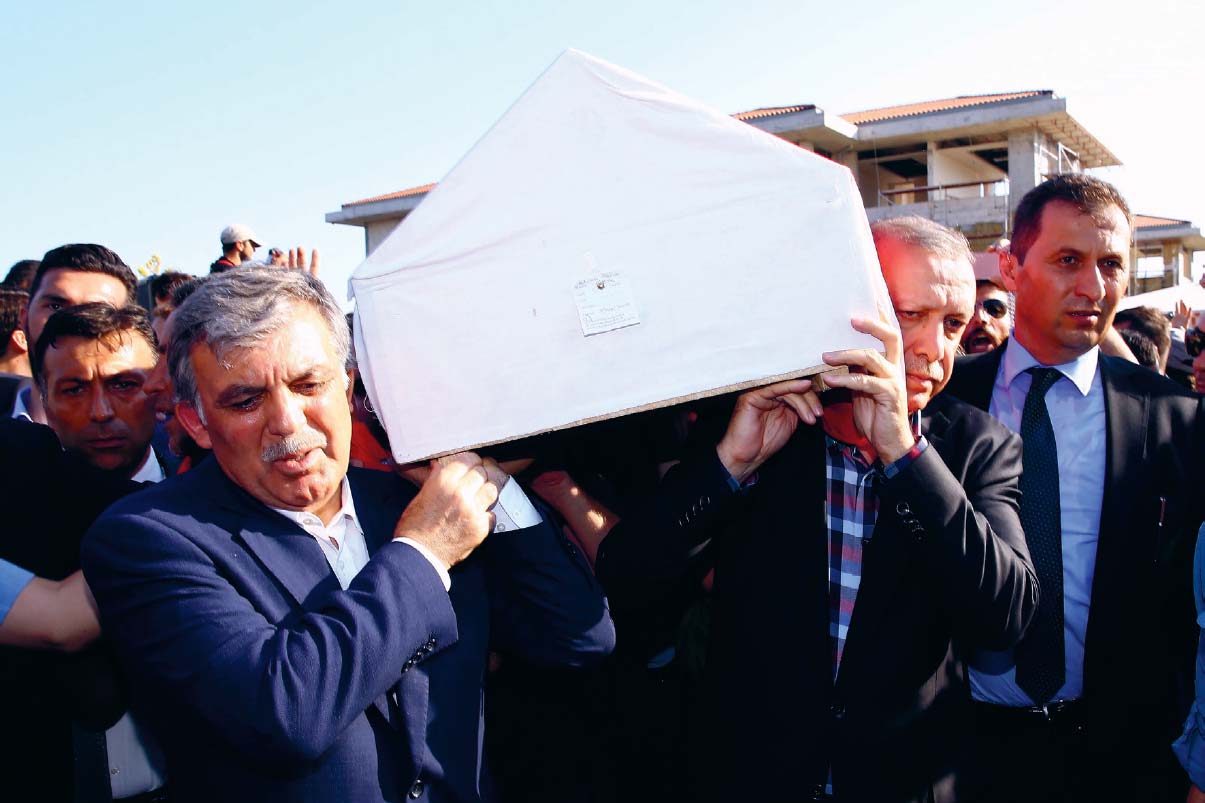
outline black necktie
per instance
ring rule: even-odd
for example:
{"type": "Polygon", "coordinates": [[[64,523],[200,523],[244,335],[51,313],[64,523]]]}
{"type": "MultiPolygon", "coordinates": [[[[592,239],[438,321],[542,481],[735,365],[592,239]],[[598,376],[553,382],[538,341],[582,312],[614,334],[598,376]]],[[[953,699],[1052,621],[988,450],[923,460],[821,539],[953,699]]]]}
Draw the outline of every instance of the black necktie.
{"type": "Polygon", "coordinates": [[[1039,705],[1045,705],[1063,685],[1065,677],[1063,582],[1058,461],[1054,433],[1045,402],[1046,393],[1061,375],[1055,368],[1034,368],[1029,370],[1033,378],[1022,413],[1021,434],[1023,441],[1023,472],[1020,482],[1021,491],[1020,518],[1040,586],[1040,600],[1038,610],[1025,636],[1016,648],[1016,683],[1039,705]]]}

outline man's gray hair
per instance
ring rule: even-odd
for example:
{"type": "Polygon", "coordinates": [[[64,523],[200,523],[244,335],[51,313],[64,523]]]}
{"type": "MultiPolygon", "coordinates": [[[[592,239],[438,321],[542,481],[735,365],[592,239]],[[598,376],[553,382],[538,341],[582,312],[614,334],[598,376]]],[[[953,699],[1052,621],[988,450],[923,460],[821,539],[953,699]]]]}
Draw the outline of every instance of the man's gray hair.
{"type": "Polygon", "coordinates": [[[872,235],[877,249],[883,240],[890,240],[953,261],[964,261],[973,266],[974,260],[966,237],[961,233],[928,219],[917,216],[907,216],[898,218],[884,219],[871,224],[872,235]]]}
{"type": "Polygon", "coordinates": [[[329,328],[336,357],[340,366],[347,364],[350,348],[350,338],[346,322],[337,302],[320,280],[303,270],[260,267],[240,267],[210,277],[175,310],[168,359],[177,399],[192,404],[199,414],[201,409],[195,374],[190,355],[192,346],[199,343],[207,344],[220,362],[225,363],[230,350],[256,346],[289,323],[298,305],[309,304],[320,314],[329,328]]]}

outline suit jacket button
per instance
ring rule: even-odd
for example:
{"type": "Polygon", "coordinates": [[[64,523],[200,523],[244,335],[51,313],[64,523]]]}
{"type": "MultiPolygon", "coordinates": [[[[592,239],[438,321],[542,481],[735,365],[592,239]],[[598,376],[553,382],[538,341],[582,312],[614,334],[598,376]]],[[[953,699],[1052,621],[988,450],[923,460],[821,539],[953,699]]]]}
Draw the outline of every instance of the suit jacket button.
{"type": "Polygon", "coordinates": [[[415,799],[421,797],[424,791],[424,784],[421,780],[417,780],[408,791],[408,798],[415,799]]]}
{"type": "Polygon", "coordinates": [[[912,513],[911,509],[907,502],[902,501],[897,504],[896,509],[897,514],[902,517],[909,517],[912,513]]]}
{"type": "Polygon", "coordinates": [[[843,704],[839,703],[834,703],[830,708],[830,713],[834,719],[839,721],[843,719],[845,714],[845,708],[843,704]]]}

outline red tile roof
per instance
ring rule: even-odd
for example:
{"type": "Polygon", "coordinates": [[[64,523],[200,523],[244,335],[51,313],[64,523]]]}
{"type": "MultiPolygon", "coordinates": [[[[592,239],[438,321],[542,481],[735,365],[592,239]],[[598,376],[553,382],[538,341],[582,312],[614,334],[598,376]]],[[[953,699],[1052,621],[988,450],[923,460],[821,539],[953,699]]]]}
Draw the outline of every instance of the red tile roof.
{"type": "Polygon", "coordinates": [[[390,200],[418,195],[428,192],[436,186],[435,182],[428,184],[403,190],[396,192],[348,202],[342,206],[353,206],[371,203],[381,201],[390,200]]]}
{"type": "Polygon", "coordinates": [[[930,113],[989,104],[1052,94],[1051,90],[1035,90],[1018,92],[967,96],[887,107],[845,114],[840,117],[851,123],[860,124],[913,116],[930,113]]]}
{"type": "Polygon", "coordinates": [[[1134,214],[1134,228],[1138,229],[1142,228],[1185,225],[1190,225],[1190,221],[1138,214],[1134,214]]]}
{"type": "Polygon", "coordinates": [[[780,115],[812,110],[816,108],[814,104],[800,104],[800,105],[777,107],[771,107],[761,108],[739,113],[732,115],[736,120],[747,121],[780,115]]]}

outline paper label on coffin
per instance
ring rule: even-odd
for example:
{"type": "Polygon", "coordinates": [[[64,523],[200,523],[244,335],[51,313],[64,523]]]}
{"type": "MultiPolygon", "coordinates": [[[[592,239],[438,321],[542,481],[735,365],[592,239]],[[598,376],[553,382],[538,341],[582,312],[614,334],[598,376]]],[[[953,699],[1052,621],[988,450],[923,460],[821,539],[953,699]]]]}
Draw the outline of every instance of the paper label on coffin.
{"type": "Polygon", "coordinates": [[[569,50],[556,60],[393,233],[357,268],[350,283],[355,297],[357,355],[366,386],[390,438],[395,460],[403,463],[814,372],[824,351],[881,345],[850,327],[850,317],[892,317],[860,197],[847,169],[619,68],[569,50]]]}

